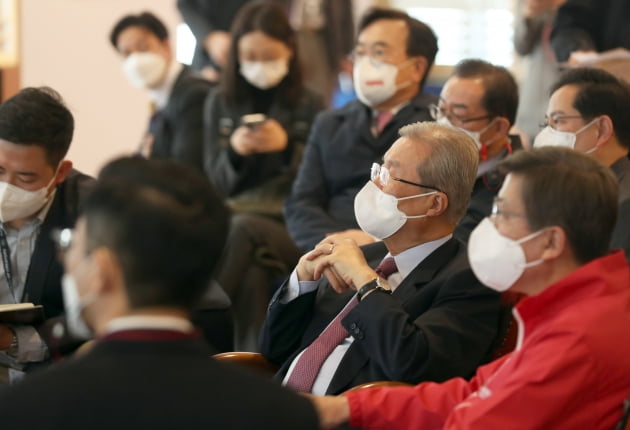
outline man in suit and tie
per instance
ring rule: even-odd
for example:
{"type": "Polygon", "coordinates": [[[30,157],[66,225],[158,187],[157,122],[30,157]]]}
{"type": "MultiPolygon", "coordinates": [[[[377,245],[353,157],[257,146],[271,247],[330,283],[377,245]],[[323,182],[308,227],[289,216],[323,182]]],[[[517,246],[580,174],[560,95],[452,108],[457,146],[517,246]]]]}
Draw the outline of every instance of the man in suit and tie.
{"type": "MultiPolygon", "coordinates": [[[[50,238],[51,231],[56,228],[72,227],[78,215],[81,200],[93,179],[73,169],[73,163],[65,158],[73,137],[74,119],[58,93],[50,88],[26,88],[0,105],[0,247],[2,258],[0,265],[0,304],[15,304],[25,302],[42,305],[47,318],[55,318],[63,313],[61,286],[62,267],[56,260],[54,243],[50,238]]],[[[16,380],[29,368],[46,361],[50,355],[50,342],[43,324],[31,325],[12,325],[0,323],[0,384],[16,380]]]]}
{"type": "Polygon", "coordinates": [[[110,35],[110,42],[124,60],[122,69],[131,85],[148,91],[153,106],[155,110],[149,122],[147,132],[141,144],[140,153],[148,158],[166,158],[175,160],[202,170],[203,124],[203,103],[211,87],[209,82],[196,75],[191,69],[175,61],[174,55],[165,25],[155,16],[147,11],[137,15],[128,15],[120,19],[113,28],[110,35]]]}
{"type": "Polygon", "coordinates": [[[469,375],[489,357],[499,324],[499,296],[481,285],[468,266],[465,247],[453,237],[454,228],[466,211],[477,170],[478,152],[472,139],[464,133],[448,126],[424,122],[401,128],[399,138],[385,154],[383,165],[373,164],[371,179],[357,194],[354,204],[356,218],[363,231],[383,241],[359,248],[353,240],[341,235],[332,235],[321,241],[314,250],[302,257],[293,274],[272,299],[262,335],[262,353],[271,361],[282,365],[279,375],[287,385],[297,390],[319,394],[336,394],[362,383],[378,380],[394,380],[412,383],[427,380],[440,382],[456,375],[469,375]]]}
{"type": "Polygon", "coordinates": [[[86,199],[83,212],[74,231],[66,230],[59,235],[59,244],[65,255],[64,296],[69,328],[74,332],[93,332],[97,337],[94,346],[83,355],[28,377],[21,382],[0,392],[0,414],[4,428],[110,429],[122,426],[157,429],[188,428],[233,428],[315,429],[319,427],[315,411],[308,401],[263,378],[245,373],[212,360],[212,349],[205,344],[189,319],[195,304],[204,292],[223,248],[228,228],[228,210],[202,174],[170,161],[135,158],[115,162],[124,164],[116,169],[133,169],[136,181],[130,183],[125,175],[100,179],[86,199]],[[37,413],[32,413],[33,404],[37,406],[37,413]]]}

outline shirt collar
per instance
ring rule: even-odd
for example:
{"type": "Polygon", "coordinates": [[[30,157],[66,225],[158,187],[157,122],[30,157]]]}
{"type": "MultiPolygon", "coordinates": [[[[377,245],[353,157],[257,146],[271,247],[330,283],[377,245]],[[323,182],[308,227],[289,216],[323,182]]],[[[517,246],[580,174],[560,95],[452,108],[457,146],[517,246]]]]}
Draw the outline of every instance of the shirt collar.
{"type": "MultiPolygon", "coordinates": [[[[441,238],[415,246],[404,251],[393,257],[395,261],[398,272],[403,280],[411,273],[411,271],[414,269],[427,257],[454,236],[450,234],[441,238]]],[[[386,257],[392,256],[389,252],[386,257]]]]}
{"type": "Polygon", "coordinates": [[[158,110],[164,109],[167,103],[177,78],[183,69],[184,66],[176,61],[172,61],[170,65],[165,78],[161,85],[156,88],[149,90],[149,95],[158,110]]]}
{"type": "Polygon", "coordinates": [[[136,329],[169,330],[187,333],[194,329],[190,321],[184,318],[169,316],[132,315],[116,318],[108,322],[105,333],[108,334],[120,331],[132,330],[136,329]]]}
{"type": "MultiPolygon", "coordinates": [[[[388,111],[392,114],[392,118],[394,116],[401,110],[410,103],[410,99],[395,106],[391,109],[388,111]]],[[[383,111],[378,111],[374,109],[371,110],[372,116],[374,118],[375,118],[383,111]]]]}

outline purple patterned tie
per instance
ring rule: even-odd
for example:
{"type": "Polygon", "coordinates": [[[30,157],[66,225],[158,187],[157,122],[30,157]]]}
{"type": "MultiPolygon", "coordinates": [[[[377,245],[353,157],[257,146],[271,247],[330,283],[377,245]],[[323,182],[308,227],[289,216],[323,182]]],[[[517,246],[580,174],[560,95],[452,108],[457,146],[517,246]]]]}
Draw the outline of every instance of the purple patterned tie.
{"type": "MultiPolygon", "coordinates": [[[[295,365],[286,385],[296,391],[301,392],[311,392],[314,382],[317,377],[324,362],[332,352],[349,334],[347,330],[342,326],[341,321],[358,303],[356,294],[346,305],[324,330],[303,352],[295,365]]],[[[388,257],[382,261],[375,270],[378,275],[386,279],[397,270],[393,257],[388,257]]]]}
{"type": "Polygon", "coordinates": [[[394,273],[398,271],[394,258],[390,256],[384,259],[378,266],[375,271],[379,276],[386,280],[394,273]]]}

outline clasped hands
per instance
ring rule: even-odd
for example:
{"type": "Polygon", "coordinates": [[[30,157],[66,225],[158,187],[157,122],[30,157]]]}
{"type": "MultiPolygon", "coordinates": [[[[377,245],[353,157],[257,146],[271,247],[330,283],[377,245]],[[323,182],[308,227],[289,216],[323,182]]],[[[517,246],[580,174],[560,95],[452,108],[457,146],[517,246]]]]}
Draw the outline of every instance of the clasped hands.
{"type": "Polygon", "coordinates": [[[296,268],[298,281],[312,281],[319,280],[322,275],[326,277],[334,290],[339,293],[349,290],[357,290],[370,281],[377,277],[376,272],[368,265],[362,252],[355,241],[340,234],[328,236],[323,240],[311,251],[302,256],[296,268]]]}

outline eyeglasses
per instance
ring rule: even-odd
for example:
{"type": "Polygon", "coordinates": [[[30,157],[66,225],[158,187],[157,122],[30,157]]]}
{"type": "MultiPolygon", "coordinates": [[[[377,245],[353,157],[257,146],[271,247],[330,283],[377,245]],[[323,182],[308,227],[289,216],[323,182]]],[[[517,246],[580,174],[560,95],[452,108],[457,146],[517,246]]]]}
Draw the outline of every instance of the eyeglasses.
{"type": "Polygon", "coordinates": [[[358,62],[363,58],[368,57],[372,62],[377,64],[389,62],[389,55],[383,47],[379,46],[375,46],[370,49],[360,48],[355,48],[349,56],[350,61],[354,63],[358,62]]]}
{"type": "Polygon", "coordinates": [[[438,188],[434,186],[426,185],[409,181],[392,176],[387,168],[377,163],[373,163],[371,169],[371,180],[373,181],[378,178],[381,185],[386,186],[389,182],[390,179],[401,182],[407,184],[416,186],[424,188],[432,189],[439,192],[444,192],[438,188]]]}
{"type": "Polygon", "coordinates": [[[482,120],[486,119],[490,119],[492,116],[488,114],[482,116],[467,118],[463,118],[451,112],[446,111],[445,109],[435,104],[430,104],[429,107],[431,117],[436,120],[446,117],[455,125],[459,124],[461,125],[466,124],[470,122],[482,120]],[[452,118],[456,121],[451,121],[452,118]]]}
{"type": "Polygon", "coordinates": [[[59,255],[62,256],[66,253],[72,244],[73,234],[73,230],[69,228],[62,229],[53,229],[51,232],[51,238],[56,245],[59,255]]]}
{"type": "Polygon", "coordinates": [[[503,199],[497,196],[493,199],[493,203],[491,213],[491,218],[496,219],[499,217],[506,219],[510,217],[527,218],[525,215],[503,210],[499,208],[499,204],[503,203],[503,199]]]}
{"type": "Polygon", "coordinates": [[[545,116],[544,121],[540,125],[541,129],[548,126],[550,126],[555,129],[558,125],[562,125],[564,121],[574,119],[585,119],[580,115],[553,115],[549,116],[545,116]]]}

